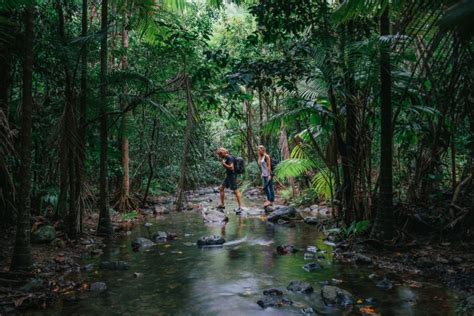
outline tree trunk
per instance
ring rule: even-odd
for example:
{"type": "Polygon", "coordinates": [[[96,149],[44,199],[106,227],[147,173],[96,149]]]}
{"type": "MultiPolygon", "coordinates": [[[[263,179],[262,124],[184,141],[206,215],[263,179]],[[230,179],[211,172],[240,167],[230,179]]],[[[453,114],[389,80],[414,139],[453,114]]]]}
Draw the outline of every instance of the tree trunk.
{"type": "MultiPolygon", "coordinates": [[[[79,112],[79,126],[78,133],[79,139],[78,150],[76,184],[76,198],[78,209],[80,231],[82,234],[82,217],[84,210],[84,205],[82,202],[82,188],[85,174],[84,167],[86,155],[85,156],[86,148],[86,133],[85,128],[86,122],[87,100],[87,70],[88,50],[87,41],[83,45],[81,55],[81,70],[80,89],[79,112]]],[[[82,0],[82,17],[81,34],[84,38],[88,33],[88,0],[82,0]]]]}
{"type": "MultiPolygon", "coordinates": [[[[3,110],[6,118],[8,119],[9,106],[9,95],[10,89],[12,82],[12,48],[9,42],[0,42],[0,51],[2,52],[0,55],[0,110],[3,110]]],[[[10,20],[11,16],[10,12],[1,12],[0,16],[6,20],[10,20]]]]}
{"type": "Polygon", "coordinates": [[[98,234],[104,235],[108,235],[112,234],[112,229],[109,211],[108,194],[108,173],[107,169],[108,157],[107,153],[108,147],[108,134],[107,95],[107,57],[108,11],[108,0],[102,0],[101,19],[101,28],[104,35],[101,41],[100,58],[100,171],[99,180],[100,184],[99,209],[99,221],[97,231],[98,234]]]}
{"type": "Polygon", "coordinates": [[[186,87],[187,105],[187,119],[185,135],[183,151],[181,165],[181,173],[178,185],[178,189],[176,210],[181,211],[183,206],[185,187],[185,182],[186,178],[189,178],[187,174],[188,159],[190,146],[191,138],[194,122],[194,107],[189,79],[190,78],[186,75],[185,83],[186,87]]]}
{"type": "MultiPolygon", "coordinates": [[[[131,198],[130,193],[129,159],[129,149],[128,126],[129,113],[128,110],[128,101],[126,96],[128,92],[127,84],[125,83],[123,91],[124,96],[121,101],[122,117],[120,129],[120,140],[121,156],[122,168],[123,174],[119,194],[116,205],[116,209],[120,212],[123,212],[135,208],[135,201],[131,198]]],[[[125,12],[124,15],[124,23],[122,33],[122,44],[124,52],[122,57],[121,64],[122,71],[126,72],[129,68],[128,59],[129,35],[128,25],[129,17],[129,13],[125,12]]]]}
{"type": "Polygon", "coordinates": [[[18,199],[18,220],[15,243],[11,264],[11,270],[27,270],[31,268],[32,262],[30,240],[30,235],[31,225],[30,221],[31,191],[31,168],[32,136],[32,109],[33,105],[32,84],[33,63],[34,57],[33,47],[34,43],[34,6],[31,5],[26,8],[25,21],[24,56],[23,67],[23,92],[22,101],[21,128],[19,138],[19,150],[20,165],[18,199]]]}
{"type": "MultiPolygon", "coordinates": [[[[380,71],[381,89],[380,93],[381,109],[381,154],[380,158],[381,162],[380,171],[380,195],[376,217],[372,233],[372,237],[381,240],[388,240],[392,238],[394,234],[394,226],[395,220],[393,211],[392,162],[392,137],[393,133],[392,126],[391,84],[390,47],[389,43],[382,46],[380,52],[380,71]]],[[[382,37],[390,34],[389,6],[387,5],[380,19],[380,33],[382,37]]]]}

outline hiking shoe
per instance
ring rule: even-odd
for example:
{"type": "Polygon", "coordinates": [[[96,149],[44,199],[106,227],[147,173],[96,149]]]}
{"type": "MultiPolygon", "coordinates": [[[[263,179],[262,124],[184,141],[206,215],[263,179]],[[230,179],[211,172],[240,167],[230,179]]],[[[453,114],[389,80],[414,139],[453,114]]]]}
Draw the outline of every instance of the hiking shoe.
{"type": "Polygon", "coordinates": [[[225,206],[221,205],[220,205],[215,208],[218,210],[224,210],[225,208],[225,206]]]}
{"type": "Polygon", "coordinates": [[[234,209],[235,213],[238,215],[242,213],[243,209],[239,207],[239,208],[234,209]]]}

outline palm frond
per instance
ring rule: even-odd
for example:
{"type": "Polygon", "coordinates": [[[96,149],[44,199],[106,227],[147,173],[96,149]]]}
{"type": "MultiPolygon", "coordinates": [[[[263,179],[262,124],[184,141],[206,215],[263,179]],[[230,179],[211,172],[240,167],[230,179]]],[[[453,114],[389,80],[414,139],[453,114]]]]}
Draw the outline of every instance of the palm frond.
{"type": "Polygon", "coordinates": [[[277,178],[281,179],[285,179],[299,177],[312,170],[316,167],[315,163],[311,160],[307,159],[290,158],[279,163],[277,166],[275,171],[277,178]]]}

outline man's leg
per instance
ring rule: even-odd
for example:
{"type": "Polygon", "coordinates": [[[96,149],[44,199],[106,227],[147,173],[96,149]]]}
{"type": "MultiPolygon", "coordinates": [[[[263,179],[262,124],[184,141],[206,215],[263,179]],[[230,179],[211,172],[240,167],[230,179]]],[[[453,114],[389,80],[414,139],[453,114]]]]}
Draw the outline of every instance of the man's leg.
{"type": "Polygon", "coordinates": [[[239,190],[237,189],[235,189],[234,192],[235,195],[238,203],[238,207],[240,208],[242,207],[241,200],[241,195],[239,190]]]}
{"type": "Polygon", "coordinates": [[[220,199],[221,203],[220,206],[224,206],[225,198],[225,189],[224,185],[222,185],[219,187],[220,195],[220,199]]]}

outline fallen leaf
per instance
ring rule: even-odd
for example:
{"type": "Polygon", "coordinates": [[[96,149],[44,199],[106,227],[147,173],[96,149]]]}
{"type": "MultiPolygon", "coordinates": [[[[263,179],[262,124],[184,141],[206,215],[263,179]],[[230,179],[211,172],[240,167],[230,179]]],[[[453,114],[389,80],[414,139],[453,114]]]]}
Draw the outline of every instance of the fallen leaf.
{"type": "Polygon", "coordinates": [[[368,306],[360,308],[360,312],[364,314],[371,315],[378,315],[374,308],[370,306],[368,306]]]}

